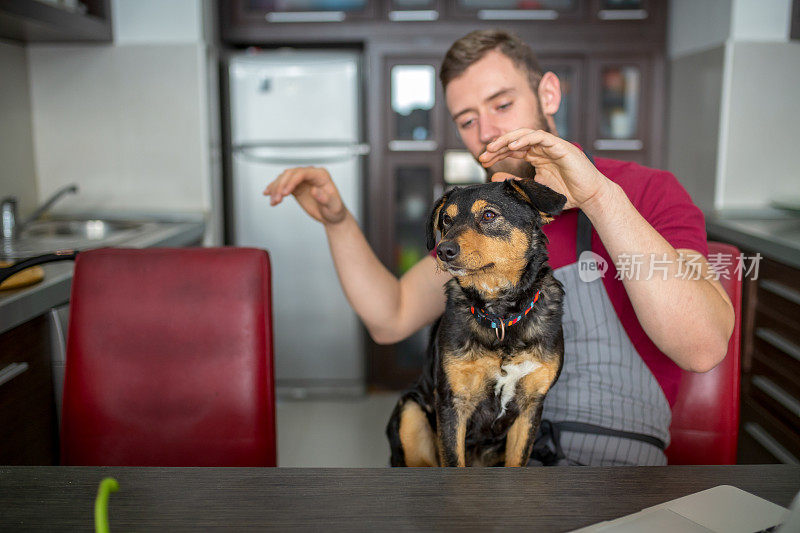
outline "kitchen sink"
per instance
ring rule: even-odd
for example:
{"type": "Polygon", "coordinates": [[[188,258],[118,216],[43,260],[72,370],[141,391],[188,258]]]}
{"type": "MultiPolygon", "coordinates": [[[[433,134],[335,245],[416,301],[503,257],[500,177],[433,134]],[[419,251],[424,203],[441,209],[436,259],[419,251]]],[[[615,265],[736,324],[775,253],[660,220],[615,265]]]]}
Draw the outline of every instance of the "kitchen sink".
{"type": "Polygon", "coordinates": [[[30,223],[21,233],[20,239],[41,239],[45,240],[62,239],[74,239],[92,241],[105,240],[125,232],[131,232],[139,229],[145,224],[141,222],[123,221],[91,220],[50,220],[30,223]]]}
{"type": "Polygon", "coordinates": [[[15,260],[49,253],[59,250],[83,250],[121,244],[154,226],[153,222],[121,220],[87,219],[53,219],[32,222],[24,227],[17,238],[11,241],[0,241],[0,260],[15,260]]]}

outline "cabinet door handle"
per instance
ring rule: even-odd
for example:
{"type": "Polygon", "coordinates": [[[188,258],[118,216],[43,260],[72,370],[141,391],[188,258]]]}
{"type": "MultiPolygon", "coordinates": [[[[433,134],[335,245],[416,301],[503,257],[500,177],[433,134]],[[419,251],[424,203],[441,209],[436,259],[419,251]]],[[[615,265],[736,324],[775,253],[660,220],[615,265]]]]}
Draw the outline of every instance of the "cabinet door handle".
{"type": "Polygon", "coordinates": [[[648,16],[648,11],[641,9],[621,9],[617,10],[600,10],[597,15],[599,19],[608,21],[623,20],[645,20],[648,16]]]}
{"type": "Polygon", "coordinates": [[[748,422],[744,424],[744,431],[747,433],[776,458],[785,464],[791,464],[796,465],[800,464],[797,458],[785,448],[758,424],[753,422],[748,422]]]}
{"type": "Polygon", "coordinates": [[[594,146],[595,150],[622,151],[637,151],[643,149],[643,141],[638,139],[598,139],[594,141],[594,146]]]}
{"type": "Polygon", "coordinates": [[[546,9],[480,9],[477,14],[477,18],[480,20],[555,20],[559,17],[558,11],[546,9]]]}
{"type": "Polygon", "coordinates": [[[438,20],[439,16],[438,12],[435,10],[398,10],[389,12],[389,19],[394,22],[415,21],[433,21],[438,20]]]}
{"type": "Polygon", "coordinates": [[[760,280],[758,283],[758,287],[784,298],[800,306],[800,292],[788,287],[781,283],[769,280],[760,280]]]}
{"type": "Polygon", "coordinates": [[[751,384],[763,392],[790,412],[796,417],[800,418],[800,402],[780,387],[766,377],[760,375],[756,375],[751,378],[751,384]]]}
{"type": "Polygon", "coordinates": [[[388,143],[389,150],[394,152],[401,151],[435,151],[438,147],[438,142],[431,140],[393,140],[388,143]]]}
{"type": "Polygon", "coordinates": [[[29,365],[26,361],[21,363],[12,363],[0,370],[0,386],[4,385],[4,384],[9,382],[16,377],[28,370],[29,365]]]}
{"type": "Polygon", "coordinates": [[[787,354],[796,360],[800,362],[800,347],[788,339],[770,329],[760,327],[755,329],[755,336],[779,350],[787,354]]]}
{"type": "Polygon", "coordinates": [[[319,12],[270,12],[265,14],[266,22],[281,23],[299,23],[322,22],[341,22],[345,20],[345,11],[321,11],[319,12]]]}

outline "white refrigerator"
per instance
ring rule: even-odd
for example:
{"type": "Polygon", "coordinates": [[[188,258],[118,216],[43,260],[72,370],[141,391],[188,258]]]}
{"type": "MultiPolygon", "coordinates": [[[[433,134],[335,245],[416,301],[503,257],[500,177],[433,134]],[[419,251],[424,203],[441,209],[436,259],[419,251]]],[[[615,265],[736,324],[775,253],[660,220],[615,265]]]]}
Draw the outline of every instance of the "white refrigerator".
{"type": "Polygon", "coordinates": [[[232,160],[232,213],[227,214],[233,225],[234,245],[264,248],[269,251],[273,270],[272,276],[276,387],[279,395],[299,397],[363,394],[364,390],[364,346],[359,322],[344,295],[334,268],[323,226],[307,215],[291,196],[273,208],[262,192],[266,186],[287,168],[298,166],[323,166],[328,169],[346,205],[357,220],[361,221],[362,183],[362,158],[369,150],[361,141],[360,54],[347,51],[317,51],[283,49],[230,56],[228,66],[232,160]]]}

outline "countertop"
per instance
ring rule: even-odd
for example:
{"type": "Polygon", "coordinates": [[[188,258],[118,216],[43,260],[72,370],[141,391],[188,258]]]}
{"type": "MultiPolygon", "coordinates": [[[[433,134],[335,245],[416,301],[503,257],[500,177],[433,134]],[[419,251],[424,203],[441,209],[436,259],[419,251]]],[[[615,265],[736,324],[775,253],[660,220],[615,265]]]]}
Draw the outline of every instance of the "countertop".
{"type": "MultiPolygon", "coordinates": [[[[21,289],[0,291],[0,334],[5,332],[45,312],[52,307],[65,303],[69,300],[74,263],[69,261],[42,264],[45,274],[44,281],[21,289]]],[[[119,247],[143,248],[150,247],[178,247],[185,246],[201,241],[205,226],[201,215],[180,220],[159,221],[149,220],[148,229],[126,240],[114,244],[119,247]]]]}
{"type": "Polygon", "coordinates": [[[110,475],[119,481],[119,491],[111,495],[108,506],[111,531],[549,531],[569,531],[601,521],[611,520],[666,501],[720,485],[731,485],[782,506],[788,506],[800,487],[800,465],[738,465],[722,466],[490,468],[386,468],[364,469],[220,468],[0,467],[0,530],[53,531],[62,530],[91,531],[93,504],[100,480],[110,475]]]}
{"type": "Polygon", "coordinates": [[[709,239],[727,242],[749,251],[755,252],[795,268],[800,268],[800,215],[776,210],[763,210],[761,211],[748,211],[713,213],[706,213],[706,225],[709,239]]]}

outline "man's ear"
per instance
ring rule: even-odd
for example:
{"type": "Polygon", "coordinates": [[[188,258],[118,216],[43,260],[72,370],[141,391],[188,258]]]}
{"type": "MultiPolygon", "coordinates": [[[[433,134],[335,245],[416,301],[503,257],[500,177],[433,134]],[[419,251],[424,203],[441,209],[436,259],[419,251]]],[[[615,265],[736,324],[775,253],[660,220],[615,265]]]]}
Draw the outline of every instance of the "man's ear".
{"type": "Polygon", "coordinates": [[[426,225],[427,245],[427,250],[432,250],[436,244],[436,238],[435,231],[440,230],[439,221],[439,215],[442,208],[447,199],[449,192],[444,194],[435,202],[427,223],[426,225]]]}
{"type": "Polygon", "coordinates": [[[519,180],[509,179],[504,181],[504,186],[507,192],[513,196],[532,206],[539,214],[544,224],[552,221],[554,216],[560,214],[567,200],[565,196],[541,184],[530,178],[524,178],[519,180]]]}

